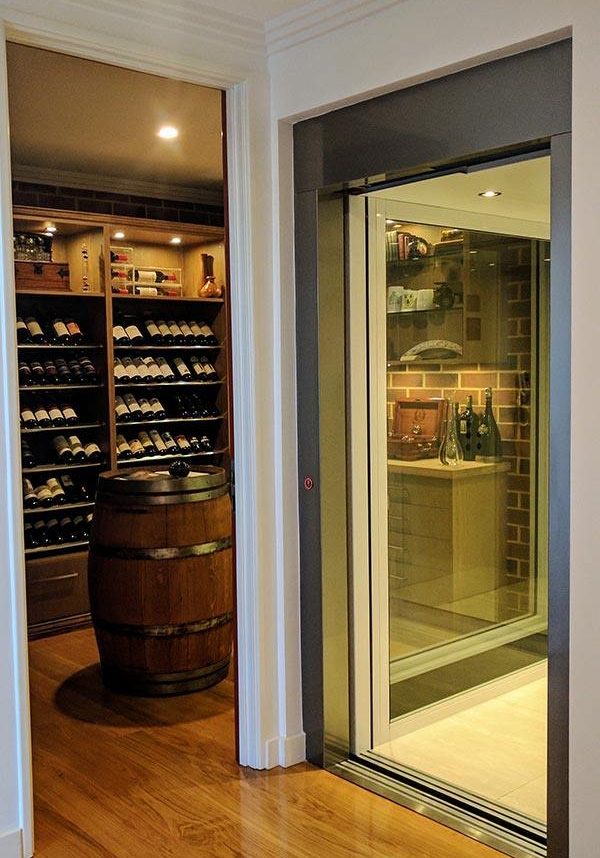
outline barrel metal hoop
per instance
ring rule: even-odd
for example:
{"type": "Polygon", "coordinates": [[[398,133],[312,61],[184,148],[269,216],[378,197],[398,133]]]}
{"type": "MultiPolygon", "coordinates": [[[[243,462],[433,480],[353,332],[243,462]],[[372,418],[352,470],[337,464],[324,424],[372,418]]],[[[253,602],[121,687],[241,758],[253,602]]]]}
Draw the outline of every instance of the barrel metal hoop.
{"type": "Polygon", "coordinates": [[[189,635],[213,629],[229,624],[233,618],[232,612],[223,614],[203,620],[179,624],[147,625],[135,625],[115,623],[93,616],[94,627],[113,633],[136,637],[168,637],[189,635]]]}
{"type": "Polygon", "coordinates": [[[93,540],[91,544],[91,556],[96,555],[111,558],[129,560],[166,560],[196,556],[204,556],[225,550],[231,547],[231,537],[225,537],[211,542],[174,547],[145,547],[141,548],[118,546],[102,545],[93,540]]]}
{"type": "Polygon", "coordinates": [[[118,505],[131,507],[137,503],[141,505],[141,509],[131,509],[132,512],[145,512],[145,507],[206,501],[214,499],[229,493],[229,486],[225,485],[215,489],[184,493],[144,494],[118,494],[110,492],[98,491],[96,498],[97,503],[105,503],[111,506],[118,505]]]}

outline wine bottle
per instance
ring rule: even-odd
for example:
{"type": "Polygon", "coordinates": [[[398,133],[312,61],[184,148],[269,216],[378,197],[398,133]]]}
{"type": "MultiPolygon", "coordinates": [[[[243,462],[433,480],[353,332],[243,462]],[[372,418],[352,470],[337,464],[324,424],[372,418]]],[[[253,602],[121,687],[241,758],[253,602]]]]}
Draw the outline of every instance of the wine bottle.
{"type": "Polygon", "coordinates": [[[173,344],[174,337],[165,321],[161,319],[157,320],[156,324],[162,337],[162,341],[165,345],[169,345],[173,344]]]}
{"type": "Polygon", "coordinates": [[[167,453],[171,454],[177,452],[178,446],[173,438],[169,432],[164,432],[160,435],[165,445],[167,453]]]}
{"type": "Polygon", "coordinates": [[[131,357],[124,357],[122,360],[123,365],[128,376],[129,376],[130,382],[136,384],[141,382],[142,378],[138,369],[131,357]]]}
{"type": "Polygon", "coordinates": [[[98,379],[97,371],[91,360],[85,356],[79,356],[78,358],[80,367],[86,382],[91,383],[96,383],[98,379]]]}
{"type": "Polygon", "coordinates": [[[132,345],[138,345],[144,342],[144,338],[140,330],[135,321],[129,321],[125,323],[125,332],[129,339],[129,343],[132,345]]]}
{"type": "Polygon", "coordinates": [[[53,341],[61,345],[68,345],[72,342],[70,334],[64,321],[59,318],[54,318],[51,323],[51,327],[53,334],[53,341]]]}
{"type": "Polygon", "coordinates": [[[148,337],[153,344],[163,344],[163,336],[158,327],[155,321],[151,319],[145,319],[144,323],[148,337]]]}
{"type": "Polygon", "coordinates": [[[199,440],[199,445],[201,452],[212,452],[213,448],[213,443],[207,435],[202,435],[199,440]]]}
{"type": "Polygon", "coordinates": [[[459,436],[464,456],[464,461],[473,461],[475,458],[477,438],[477,428],[478,422],[477,417],[473,409],[473,396],[468,394],[466,406],[459,414],[459,436]]]}
{"type": "Polygon", "coordinates": [[[23,504],[25,508],[34,508],[38,506],[38,499],[31,481],[27,478],[23,478],[23,504]]]}
{"type": "Polygon", "coordinates": [[[77,358],[73,358],[68,361],[67,365],[69,369],[73,379],[74,383],[80,384],[84,382],[84,377],[82,368],[78,359],[77,358]]]}
{"type": "Polygon", "coordinates": [[[177,323],[173,320],[168,320],[167,324],[173,337],[174,344],[180,345],[184,343],[185,339],[185,335],[177,323]]]}
{"type": "Polygon", "coordinates": [[[65,493],[66,499],[69,503],[76,503],[89,500],[89,496],[84,486],[76,487],[71,477],[67,474],[62,474],[59,479],[61,485],[65,493]]]}
{"type": "Polygon", "coordinates": [[[139,397],[138,404],[142,413],[142,419],[146,419],[146,420],[154,418],[154,413],[151,405],[149,401],[144,397],[139,397]]]}
{"type": "Polygon", "coordinates": [[[216,336],[213,332],[211,328],[204,322],[200,324],[200,333],[203,338],[205,345],[210,346],[214,346],[218,345],[218,340],[216,336]]]}
{"type": "Polygon", "coordinates": [[[51,477],[45,482],[50,491],[52,496],[52,504],[63,504],[66,500],[66,494],[62,486],[56,477],[51,477]]]}
{"type": "Polygon", "coordinates": [[[22,425],[26,428],[29,429],[35,428],[37,425],[37,421],[33,410],[30,406],[24,405],[21,409],[20,416],[22,425]]]}
{"type": "Polygon", "coordinates": [[[69,334],[73,343],[77,345],[81,344],[84,340],[84,336],[78,323],[71,317],[65,318],[65,324],[69,334]]]}
{"type": "Polygon", "coordinates": [[[459,428],[458,424],[459,410],[459,404],[446,401],[446,408],[445,429],[439,452],[439,459],[441,463],[445,465],[456,466],[460,465],[464,458],[461,444],[459,438],[459,428]]]}
{"type": "Polygon", "coordinates": [[[46,344],[46,337],[41,326],[34,316],[30,316],[24,319],[25,324],[29,332],[32,342],[36,344],[46,344]]]}
{"type": "Polygon", "coordinates": [[[485,410],[477,429],[476,460],[487,462],[497,462],[502,460],[501,442],[501,438],[493,413],[493,399],[492,388],[485,388],[485,410]]]}
{"type": "Polygon", "coordinates": [[[153,377],[150,366],[146,364],[145,360],[141,357],[138,356],[132,359],[135,366],[138,371],[141,381],[145,383],[152,381],[153,377]]]}
{"type": "Polygon", "coordinates": [[[89,530],[85,518],[79,514],[73,517],[73,526],[76,532],[77,536],[77,541],[84,541],[89,539],[89,530]]]}
{"type": "Polygon", "coordinates": [[[102,452],[98,444],[94,441],[90,441],[85,444],[83,448],[86,459],[90,462],[99,462],[102,458],[102,452]]]}
{"type": "Polygon", "coordinates": [[[113,263],[119,262],[122,263],[128,263],[129,261],[127,252],[116,251],[110,250],[110,261],[113,263]]]}
{"type": "Polygon", "coordinates": [[[59,427],[65,425],[67,422],[63,413],[56,403],[51,403],[48,407],[48,413],[52,426],[59,427]]]}
{"type": "Polygon", "coordinates": [[[201,452],[200,442],[197,436],[191,436],[189,439],[189,443],[192,450],[195,453],[201,452]]]}
{"type": "Polygon", "coordinates": [[[34,411],[35,419],[37,423],[40,427],[45,428],[50,426],[52,422],[48,411],[43,403],[36,403],[34,406],[34,411]]]}
{"type": "Polygon", "coordinates": [[[203,361],[200,360],[200,358],[194,355],[190,360],[190,364],[196,378],[201,381],[205,381],[208,380],[206,374],[203,361]]]}
{"type": "MultiPolygon", "coordinates": [[[[38,385],[44,384],[46,380],[46,370],[38,360],[34,360],[30,362],[30,369],[31,371],[33,384],[38,385]]],[[[54,365],[51,361],[47,361],[54,370],[56,372],[54,365]]]]}
{"type": "Polygon", "coordinates": [[[34,488],[35,493],[39,504],[43,506],[51,506],[53,502],[52,497],[52,493],[50,489],[46,483],[42,483],[34,488]]]}
{"type": "Polygon", "coordinates": [[[190,417],[190,412],[186,404],[186,400],[182,397],[176,395],[175,400],[176,415],[182,419],[186,419],[190,417]]]}
{"type": "Polygon", "coordinates": [[[157,430],[150,430],[149,436],[157,451],[159,455],[165,455],[167,452],[167,448],[161,436],[157,430]]]}
{"type": "Polygon", "coordinates": [[[34,367],[35,362],[32,362],[32,372],[36,378],[36,384],[42,384],[45,382],[51,384],[57,384],[61,382],[57,365],[51,360],[45,360],[43,366],[41,376],[37,367],[34,367]]]}
{"type": "Polygon", "coordinates": [[[18,366],[19,386],[29,386],[33,383],[33,378],[30,366],[27,362],[20,360],[18,366]]]}
{"type": "Polygon", "coordinates": [[[36,460],[27,441],[25,440],[21,440],[21,454],[22,466],[26,468],[31,468],[36,466],[36,460]]]}
{"type": "Polygon", "coordinates": [[[134,437],[129,441],[129,445],[132,453],[135,458],[139,458],[143,457],[145,452],[140,440],[136,437],[134,437]]]}
{"type": "Polygon", "coordinates": [[[205,374],[208,381],[214,381],[218,380],[218,376],[217,372],[215,368],[205,355],[200,355],[200,360],[202,363],[205,374]]]}
{"type": "Polygon", "coordinates": [[[131,418],[131,414],[124,400],[121,396],[115,396],[115,410],[117,422],[128,422],[131,418]]]}
{"type": "Polygon", "coordinates": [[[192,375],[189,369],[181,357],[176,357],[173,362],[176,370],[179,376],[180,380],[187,381],[192,380],[192,375]]]}
{"type": "Polygon", "coordinates": [[[37,543],[40,547],[49,545],[50,541],[45,524],[44,520],[38,520],[33,524],[33,528],[35,532],[35,536],[37,543]]]}
{"type": "Polygon", "coordinates": [[[181,320],[177,322],[177,323],[184,337],[184,341],[186,345],[193,345],[196,338],[189,325],[185,320],[181,320]]]}
{"type": "Polygon", "coordinates": [[[67,437],[68,444],[72,454],[73,458],[76,462],[85,462],[87,457],[83,446],[77,435],[71,435],[67,437]]]}
{"type": "Polygon", "coordinates": [[[140,431],[138,434],[138,438],[142,445],[146,456],[153,456],[157,455],[157,451],[155,446],[146,431],[140,431]]]}
{"type": "Polygon", "coordinates": [[[17,317],[17,340],[18,344],[28,344],[32,342],[32,338],[30,333],[28,327],[25,322],[21,317],[17,317]]]}
{"type": "Polygon", "coordinates": [[[124,397],[124,402],[130,414],[132,419],[136,421],[143,419],[143,412],[140,406],[135,397],[131,393],[127,393],[124,397]]]}
{"type": "MultiPolygon", "coordinates": [[[[73,377],[65,359],[61,358],[57,358],[54,362],[56,370],[56,380],[52,377],[50,379],[56,383],[67,384],[73,383],[73,377]]],[[[45,365],[45,369],[47,369],[46,364],[45,365]]]]}
{"type": "Polygon", "coordinates": [[[118,459],[126,460],[132,458],[133,454],[129,444],[123,435],[119,434],[116,436],[117,456],[118,459]]]}
{"type": "Polygon", "coordinates": [[[53,517],[46,522],[46,530],[50,544],[62,544],[64,541],[64,534],[57,518],[53,517]]]}
{"type": "Polygon", "coordinates": [[[148,357],[142,358],[147,369],[150,374],[151,379],[155,381],[158,380],[158,381],[162,380],[162,374],[160,369],[154,357],[148,357]]]}
{"type": "Polygon", "coordinates": [[[26,548],[34,548],[39,547],[39,543],[32,524],[29,522],[25,522],[24,527],[24,540],[26,548]]]}
{"type": "Polygon", "coordinates": [[[115,358],[114,363],[114,377],[116,382],[126,384],[130,382],[130,377],[128,372],[120,358],[115,358]]]}
{"type": "Polygon", "coordinates": [[[175,375],[165,358],[161,357],[156,358],[156,362],[161,372],[164,381],[168,382],[172,382],[176,381],[175,375]]]}
{"type": "Polygon", "coordinates": [[[128,345],[130,341],[125,329],[122,324],[115,324],[113,327],[113,340],[116,345],[128,345]]]}
{"type": "Polygon", "coordinates": [[[66,516],[59,520],[59,525],[65,542],[74,542],[78,541],[78,535],[70,516],[66,516]]]}
{"type": "Polygon", "coordinates": [[[191,320],[189,323],[190,330],[194,336],[195,344],[200,345],[206,345],[204,336],[201,329],[200,325],[195,320],[191,320]]]}
{"type": "Polygon", "coordinates": [[[58,461],[62,464],[72,463],[74,458],[71,448],[67,439],[64,435],[58,435],[52,441],[58,461]]]}
{"type": "Polygon", "coordinates": [[[152,283],[159,284],[163,282],[177,282],[177,275],[173,272],[165,272],[159,269],[149,270],[143,270],[135,269],[135,281],[141,283],[152,283]]]}
{"type": "Polygon", "coordinates": [[[155,418],[160,420],[166,418],[166,412],[159,399],[155,397],[152,397],[149,402],[153,414],[155,418]]]}
{"type": "Polygon", "coordinates": [[[75,410],[73,406],[68,404],[61,404],[60,409],[64,418],[66,425],[73,425],[79,423],[79,417],[75,410]]]}
{"type": "Polygon", "coordinates": [[[175,441],[180,452],[187,454],[191,453],[192,451],[191,445],[184,434],[179,434],[175,436],[175,441]]]}

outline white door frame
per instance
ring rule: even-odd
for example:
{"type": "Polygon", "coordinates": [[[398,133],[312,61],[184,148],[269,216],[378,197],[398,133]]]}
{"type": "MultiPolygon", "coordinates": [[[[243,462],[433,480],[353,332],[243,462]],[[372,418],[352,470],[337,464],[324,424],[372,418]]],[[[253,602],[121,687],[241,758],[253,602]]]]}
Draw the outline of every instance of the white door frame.
{"type": "MultiPolygon", "coordinates": [[[[25,857],[33,853],[33,814],[31,780],[31,750],[21,486],[19,462],[19,431],[16,356],[11,184],[5,46],[6,39],[181,80],[227,90],[230,273],[236,288],[231,291],[234,419],[236,458],[237,646],[239,717],[239,751],[241,764],[258,768],[292,764],[304,758],[304,742],[298,706],[288,704],[299,683],[299,663],[290,672],[288,655],[277,636],[281,628],[270,621],[283,596],[277,585],[277,556],[283,536],[273,532],[276,519],[273,509],[281,475],[277,461],[272,466],[268,457],[278,433],[278,417],[269,404],[273,393],[256,383],[270,367],[276,390],[281,373],[263,338],[256,335],[256,325],[269,326],[273,323],[266,310],[272,303],[265,288],[271,271],[271,236],[263,218],[254,217],[262,226],[261,233],[251,231],[257,194],[251,185],[251,170],[262,172],[266,184],[269,178],[268,128],[269,92],[264,60],[240,51],[240,63],[231,60],[232,50],[223,64],[181,62],[176,55],[118,42],[106,32],[76,29],[66,22],[71,2],[46,21],[18,9],[19,1],[6,7],[0,1],[0,105],[4,121],[0,133],[0,227],[2,234],[0,257],[3,285],[0,307],[0,325],[4,335],[0,349],[0,403],[3,425],[0,453],[0,466],[6,468],[6,492],[1,502],[0,531],[6,534],[6,564],[10,577],[13,663],[15,692],[17,763],[19,818],[25,857]],[[260,305],[255,290],[259,260],[253,257],[253,248],[263,253],[260,305]],[[264,155],[261,151],[261,124],[265,131],[264,155]],[[261,432],[256,431],[259,412],[261,416],[261,432]]],[[[199,36],[195,54],[203,56],[202,36],[214,51],[214,32],[199,36]]]]}

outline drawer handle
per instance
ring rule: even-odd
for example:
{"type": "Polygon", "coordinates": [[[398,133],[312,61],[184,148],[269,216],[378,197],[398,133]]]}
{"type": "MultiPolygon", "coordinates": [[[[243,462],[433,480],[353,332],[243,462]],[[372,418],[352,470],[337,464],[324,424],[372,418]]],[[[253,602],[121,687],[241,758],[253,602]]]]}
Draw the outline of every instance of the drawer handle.
{"type": "Polygon", "coordinates": [[[73,579],[79,577],[79,573],[77,572],[43,578],[40,578],[33,581],[27,582],[30,584],[36,584],[53,582],[66,580],[73,579]]]}

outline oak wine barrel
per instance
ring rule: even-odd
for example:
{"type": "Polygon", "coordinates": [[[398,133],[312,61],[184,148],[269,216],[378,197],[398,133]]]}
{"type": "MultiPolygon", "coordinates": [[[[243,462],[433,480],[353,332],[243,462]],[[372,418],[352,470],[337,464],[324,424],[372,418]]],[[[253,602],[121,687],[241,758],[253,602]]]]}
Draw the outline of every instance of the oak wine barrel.
{"type": "Polygon", "coordinates": [[[100,475],[90,543],[88,574],[92,619],[98,646],[103,682],[108,688],[129,694],[156,696],[190,692],[214,685],[227,676],[232,643],[233,597],[231,531],[232,519],[228,482],[223,468],[203,467],[193,471],[181,460],[166,470],[137,469],[106,472],[100,475]]]}

